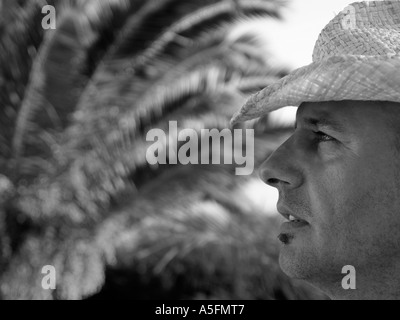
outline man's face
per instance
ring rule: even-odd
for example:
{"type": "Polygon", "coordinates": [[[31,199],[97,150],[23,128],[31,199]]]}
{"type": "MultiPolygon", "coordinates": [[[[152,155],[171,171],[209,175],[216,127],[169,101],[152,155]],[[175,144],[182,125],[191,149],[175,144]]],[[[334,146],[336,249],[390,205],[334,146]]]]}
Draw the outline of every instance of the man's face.
{"type": "Polygon", "coordinates": [[[287,222],[282,225],[280,238],[283,242],[280,258],[281,267],[289,276],[307,280],[317,285],[329,282],[339,282],[345,276],[341,274],[343,266],[350,265],[356,267],[357,275],[378,272],[387,265],[399,260],[400,250],[400,160],[399,153],[395,146],[395,131],[389,124],[400,107],[381,103],[373,103],[349,101],[341,102],[307,103],[300,106],[297,113],[296,129],[291,137],[266,160],[261,169],[261,177],[267,183],[277,188],[279,192],[278,210],[285,215],[291,214],[299,221],[287,222]]]}

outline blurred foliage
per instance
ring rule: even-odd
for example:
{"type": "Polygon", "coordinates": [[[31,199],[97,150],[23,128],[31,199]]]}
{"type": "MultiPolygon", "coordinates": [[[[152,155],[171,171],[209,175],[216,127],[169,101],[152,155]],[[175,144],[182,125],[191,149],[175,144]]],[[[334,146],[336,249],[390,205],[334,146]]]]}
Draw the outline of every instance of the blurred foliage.
{"type": "MultiPolygon", "coordinates": [[[[230,32],[239,24],[257,18],[278,18],[282,2],[277,0],[18,0],[0,0],[0,89],[0,293],[6,299],[156,298],[219,299],[303,299],[324,298],[321,294],[304,284],[290,280],[279,270],[276,231],[279,219],[254,200],[247,187],[259,183],[256,175],[245,177],[235,176],[233,165],[206,166],[148,165],[145,158],[147,146],[146,133],[151,128],[167,129],[169,120],[178,120],[179,129],[228,128],[230,116],[243,104],[247,95],[265,86],[286,73],[268,64],[267,56],[254,35],[230,32]],[[41,288],[41,267],[52,264],[57,269],[57,290],[47,292],[41,288]],[[46,4],[55,5],[57,12],[57,30],[41,29],[41,7],[46,4]]],[[[265,118],[244,125],[256,130],[256,165],[261,163],[287,136],[290,128],[275,128],[265,118]]]]}

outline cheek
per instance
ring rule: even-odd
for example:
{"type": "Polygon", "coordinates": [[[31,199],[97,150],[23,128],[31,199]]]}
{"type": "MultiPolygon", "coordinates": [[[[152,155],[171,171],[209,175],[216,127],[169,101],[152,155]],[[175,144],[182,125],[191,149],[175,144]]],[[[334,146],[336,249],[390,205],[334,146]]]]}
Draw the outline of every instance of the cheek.
{"type": "Polygon", "coordinates": [[[358,217],[358,211],[363,211],[359,201],[365,192],[359,185],[361,181],[342,167],[334,166],[324,169],[323,174],[317,174],[313,184],[311,183],[308,191],[310,208],[314,231],[315,240],[318,246],[331,250],[340,246],[344,245],[354,237],[356,231],[354,227],[357,223],[358,217]]]}
{"type": "Polygon", "coordinates": [[[311,212],[313,220],[314,219],[320,223],[328,225],[332,225],[332,223],[341,218],[343,207],[350,196],[351,199],[353,191],[352,189],[346,181],[347,177],[343,170],[332,167],[324,170],[320,170],[320,175],[317,170],[315,170],[316,174],[313,181],[310,181],[308,193],[311,212]]]}
{"type": "Polygon", "coordinates": [[[354,166],[340,166],[326,168],[311,185],[309,193],[313,224],[315,241],[320,251],[330,250],[330,254],[339,257],[353,259],[355,253],[353,248],[357,248],[358,256],[368,255],[373,251],[380,250],[398,245],[400,241],[400,195],[399,180],[393,174],[393,170],[389,164],[377,166],[372,163],[358,163],[354,166]]]}
{"type": "Polygon", "coordinates": [[[314,177],[309,189],[310,201],[322,221],[329,223],[335,223],[333,222],[343,223],[349,218],[347,213],[361,209],[366,202],[370,198],[372,189],[376,187],[377,172],[373,165],[364,159],[356,158],[348,158],[344,160],[337,159],[331,162],[321,164],[310,169],[310,176],[314,177]]]}

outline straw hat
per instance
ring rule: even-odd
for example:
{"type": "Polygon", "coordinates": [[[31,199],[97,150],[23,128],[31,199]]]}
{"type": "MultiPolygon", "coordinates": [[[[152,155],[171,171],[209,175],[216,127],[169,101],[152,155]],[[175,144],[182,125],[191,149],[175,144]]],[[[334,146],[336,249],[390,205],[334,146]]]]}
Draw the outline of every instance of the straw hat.
{"type": "Polygon", "coordinates": [[[270,85],[252,96],[241,109],[231,120],[232,124],[242,121],[253,119],[280,108],[287,106],[298,106],[304,102],[354,100],[387,101],[400,102],[400,1],[372,1],[354,3],[350,5],[333,19],[322,31],[316,43],[313,54],[313,62],[309,65],[298,69],[274,84],[270,85]]]}

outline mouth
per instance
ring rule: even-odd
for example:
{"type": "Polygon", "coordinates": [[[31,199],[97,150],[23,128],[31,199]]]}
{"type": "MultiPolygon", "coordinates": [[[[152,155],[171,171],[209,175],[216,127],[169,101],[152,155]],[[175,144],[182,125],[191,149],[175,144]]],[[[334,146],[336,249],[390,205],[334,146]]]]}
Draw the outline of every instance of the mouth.
{"type": "Polygon", "coordinates": [[[278,211],[287,221],[282,224],[281,228],[281,232],[278,238],[282,243],[286,245],[288,244],[293,240],[295,232],[300,230],[310,225],[309,224],[308,222],[292,212],[287,211],[280,208],[278,208],[278,211]]]}
{"type": "Polygon", "coordinates": [[[291,212],[278,208],[278,212],[290,223],[297,224],[308,224],[308,222],[297,215],[291,212]]]}

